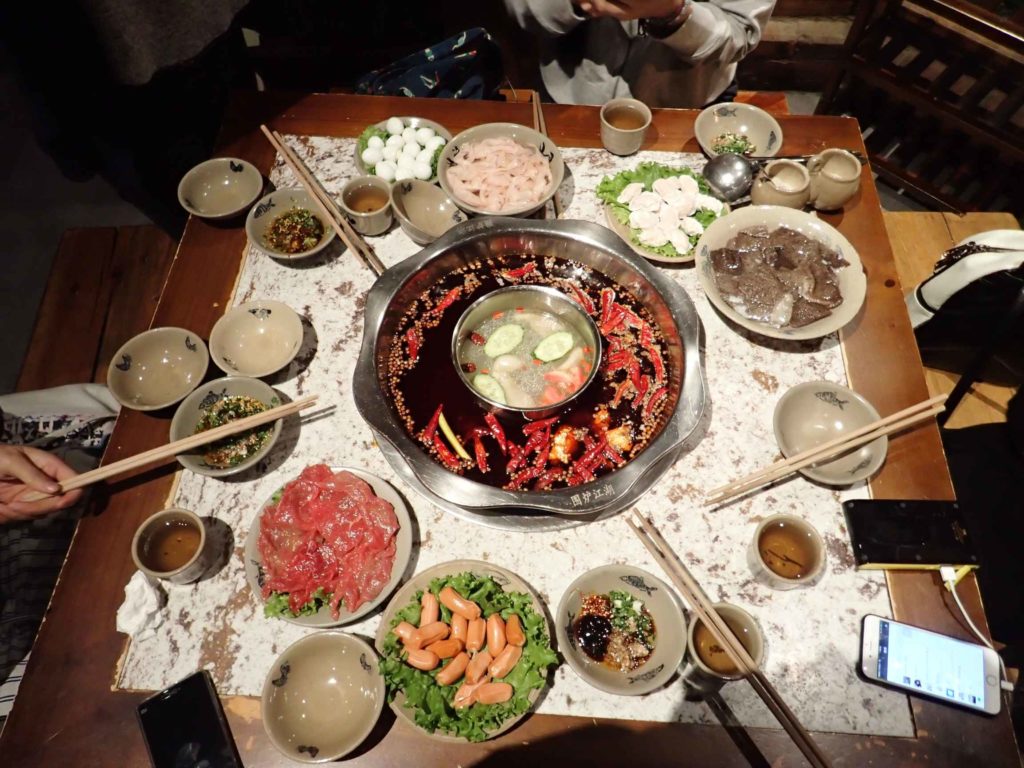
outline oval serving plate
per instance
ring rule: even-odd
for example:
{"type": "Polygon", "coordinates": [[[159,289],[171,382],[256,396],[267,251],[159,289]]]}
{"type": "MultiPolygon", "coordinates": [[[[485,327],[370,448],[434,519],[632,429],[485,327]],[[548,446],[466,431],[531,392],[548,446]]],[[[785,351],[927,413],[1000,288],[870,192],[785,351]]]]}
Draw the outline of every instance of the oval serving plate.
{"type": "MultiPolygon", "coordinates": [[[[425,127],[433,130],[438,135],[442,136],[446,141],[442,148],[452,141],[453,136],[445,127],[434,121],[425,118],[414,116],[396,116],[408,127],[416,129],[425,127]]],[[[369,175],[368,170],[358,151],[358,141],[353,150],[355,163],[360,175],[369,175]]],[[[381,130],[386,130],[387,119],[372,125],[381,130]]],[[[435,185],[439,179],[436,172],[427,182],[435,185]]]]}
{"type": "MultiPolygon", "coordinates": [[[[396,614],[414,600],[415,592],[427,589],[431,581],[436,578],[470,572],[475,575],[492,577],[506,591],[527,593],[531,598],[533,608],[539,615],[544,616],[550,644],[553,637],[550,624],[544,611],[544,607],[538,595],[529,585],[513,572],[490,563],[473,560],[454,560],[434,566],[415,575],[396,592],[383,612],[374,642],[375,649],[383,655],[383,645],[396,614]]],[[[398,691],[390,703],[391,709],[399,719],[433,739],[450,743],[469,743],[467,739],[440,732],[431,732],[417,725],[410,710],[404,706],[406,699],[404,691],[398,691]]],[[[491,739],[507,731],[533,710],[537,700],[544,688],[530,691],[531,708],[519,715],[508,719],[497,728],[487,732],[487,740],[491,739]]]]}
{"type": "MultiPolygon", "coordinates": [[[[637,254],[650,261],[669,264],[688,264],[693,263],[696,257],[696,243],[688,254],[677,258],[667,257],[654,252],[635,242],[632,238],[632,231],[630,227],[619,220],[613,213],[609,205],[602,203],[608,227],[616,234],[637,254]]],[[[732,211],[728,203],[723,202],[723,212],[718,218],[722,218],[732,211]]]]}
{"type": "MultiPolygon", "coordinates": [[[[331,468],[332,472],[348,471],[367,482],[378,496],[392,504],[399,523],[399,529],[396,535],[396,553],[390,579],[377,597],[364,603],[354,612],[347,611],[343,603],[339,608],[339,618],[333,617],[329,606],[323,606],[315,615],[296,617],[280,617],[285,621],[302,626],[317,628],[335,627],[354,622],[377,608],[397,586],[411,557],[412,543],[412,527],[407,506],[394,488],[386,481],[372,474],[356,468],[340,466],[331,468]]],[[[260,507],[247,533],[243,555],[246,580],[254,595],[263,604],[261,589],[262,573],[262,560],[258,547],[258,542],[263,511],[272,503],[273,498],[282,488],[278,488],[260,507]]]]}

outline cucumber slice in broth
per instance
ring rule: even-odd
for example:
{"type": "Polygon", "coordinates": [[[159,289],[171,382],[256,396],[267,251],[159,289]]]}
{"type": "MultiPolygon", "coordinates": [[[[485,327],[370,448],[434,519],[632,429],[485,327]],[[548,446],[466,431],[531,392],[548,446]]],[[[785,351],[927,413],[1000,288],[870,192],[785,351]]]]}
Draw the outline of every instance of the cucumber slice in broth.
{"type": "Polygon", "coordinates": [[[524,335],[524,330],[522,326],[515,324],[507,324],[496,329],[485,343],[484,351],[490,358],[495,358],[512,351],[522,342],[524,335]]]}
{"type": "Polygon", "coordinates": [[[503,389],[499,382],[492,376],[487,374],[477,374],[473,379],[473,387],[485,397],[492,401],[502,404],[507,404],[506,397],[503,389]]]}
{"type": "Polygon", "coordinates": [[[550,362],[559,359],[568,353],[574,347],[574,341],[571,333],[564,331],[558,331],[547,336],[538,344],[534,351],[534,356],[544,362],[550,362]]]}

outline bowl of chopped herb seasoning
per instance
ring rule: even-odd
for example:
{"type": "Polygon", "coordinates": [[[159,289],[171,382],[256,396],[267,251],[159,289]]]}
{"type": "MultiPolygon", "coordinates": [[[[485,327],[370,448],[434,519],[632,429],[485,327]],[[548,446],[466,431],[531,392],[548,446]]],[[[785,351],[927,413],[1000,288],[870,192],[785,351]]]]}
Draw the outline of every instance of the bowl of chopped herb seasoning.
{"type": "Polygon", "coordinates": [[[324,220],[318,208],[306,190],[299,188],[287,188],[276,190],[262,198],[250,211],[246,219],[245,229],[250,242],[257,250],[275,259],[288,260],[308,257],[320,252],[335,238],[335,232],[332,226],[324,220]]]}
{"type": "MultiPolygon", "coordinates": [[[[187,437],[263,411],[281,404],[280,396],[268,385],[258,379],[236,376],[229,376],[209,382],[198,388],[182,402],[171,421],[170,437],[171,441],[187,437]]],[[[283,422],[277,421],[200,447],[176,457],[183,467],[199,474],[216,477],[238,473],[254,465],[268,454],[281,432],[283,422]]]]}

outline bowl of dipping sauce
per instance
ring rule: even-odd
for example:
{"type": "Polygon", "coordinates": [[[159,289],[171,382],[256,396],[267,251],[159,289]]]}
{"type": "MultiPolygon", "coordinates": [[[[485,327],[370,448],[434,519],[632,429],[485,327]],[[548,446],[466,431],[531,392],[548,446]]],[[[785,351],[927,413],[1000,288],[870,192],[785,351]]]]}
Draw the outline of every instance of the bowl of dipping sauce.
{"type": "Polygon", "coordinates": [[[169,508],[155,514],[142,523],[135,533],[132,543],[132,557],[136,567],[148,576],[178,584],[186,584],[198,580],[210,565],[205,524],[197,515],[190,511],[178,508],[169,508]]]}
{"type": "Polygon", "coordinates": [[[263,197],[249,212],[245,224],[246,233],[251,244],[259,251],[270,257],[281,260],[290,260],[309,257],[323,250],[335,238],[335,231],[332,225],[324,220],[319,208],[307,191],[301,188],[285,188],[276,190],[263,197]]]}

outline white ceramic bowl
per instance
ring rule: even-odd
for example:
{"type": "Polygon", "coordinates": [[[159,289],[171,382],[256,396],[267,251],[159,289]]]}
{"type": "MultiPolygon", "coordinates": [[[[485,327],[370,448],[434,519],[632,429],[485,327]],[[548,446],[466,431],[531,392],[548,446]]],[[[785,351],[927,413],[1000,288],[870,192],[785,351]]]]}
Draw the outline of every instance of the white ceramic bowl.
{"type": "MultiPolygon", "coordinates": [[[[773,418],[774,433],[783,456],[789,457],[861,428],[880,418],[876,409],[861,395],[846,387],[826,381],[805,382],[786,391],[776,405],[773,418]]],[[[868,478],[880,469],[887,455],[888,439],[883,436],[851,452],[831,461],[799,470],[802,474],[813,480],[830,485],[849,485],[868,478]]]]}
{"type": "Polygon", "coordinates": [[[390,191],[392,207],[402,229],[418,245],[427,245],[435,240],[455,225],[466,220],[466,214],[441,190],[435,184],[419,180],[401,180],[392,184],[390,191]]]}
{"type": "Polygon", "coordinates": [[[265,680],[261,700],[261,715],[265,730],[274,746],[290,759],[305,763],[322,763],[339,759],[357,748],[371,732],[383,709],[385,694],[384,682],[378,670],[377,654],[367,643],[358,637],[338,631],[326,631],[305,636],[291,645],[276,659],[265,680]]]}
{"type": "MultiPolygon", "coordinates": [[[[434,121],[425,118],[413,116],[398,116],[405,126],[417,129],[426,127],[431,129],[438,135],[445,139],[446,144],[452,140],[452,134],[442,125],[434,121]]],[[[355,163],[360,175],[368,175],[368,169],[358,151],[358,142],[353,151],[355,163]]],[[[381,130],[386,130],[387,119],[374,125],[381,130]]],[[[437,181],[437,175],[435,174],[426,182],[434,185],[437,181]]]]}
{"type": "MultiPolygon", "coordinates": [[[[342,603],[337,620],[332,616],[329,606],[324,606],[315,614],[309,616],[283,617],[285,621],[302,626],[315,628],[334,627],[354,622],[377,608],[397,586],[411,558],[412,550],[412,525],[407,506],[394,488],[386,481],[363,470],[350,467],[330,467],[334,473],[344,470],[350,472],[368,483],[376,495],[392,504],[399,523],[399,529],[396,535],[396,552],[389,581],[375,598],[360,605],[356,612],[348,611],[342,603]]],[[[246,579],[257,600],[262,604],[261,582],[262,578],[262,560],[258,545],[261,518],[265,508],[273,503],[274,492],[260,507],[247,533],[244,548],[244,567],[246,579]]]]}
{"type": "Polygon", "coordinates": [[[524,216],[534,212],[546,204],[554,195],[562,182],[564,174],[564,162],[559,149],[548,137],[530,128],[515,123],[488,123],[475,126],[459,133],[445,146],[438,163],[438,181],[445,194],[465,211],[479,215],[524,216]],[[447,171],[462,148],[467,143],[502,137],[509,138],[523,145],[536,147],[548,161],[551,174],[551,181],[538,201],[499,211],[491,211],[476,207],[459,198],[453,191],[447,179],[447,171]]]}
{"type": "Polygon", "coordinates": [[[837,331],[855,318],[863,305],[866,293],[866,279],[859,255],[847,239],[837,230],[814,215],[793,209],[777,206],[749,206],[734,211],[712,222],[695,246],[698,279],[709,300],[726,317],[746,329],[765,336],[793,341],[819,338],[837,331]],[[786,327],[778,328],[767,323],[749,319],[741,314],[720,295],[714,276],[709,252],[724,247],[737,234],[757,226],[765,226],[770,230],[786,227],[797,231],[840,252],[849,265],[836,270],[839,289],[844,301],[826,317],[799,328],[786,327]]]}
{"type": "Polygon", "coordinates": [[[683,612],[672,591],[666,584],[646,571],[628,565],[612,564],[590,570],[573,581],[564,594],[555,615],[556,632],[560,651],[574,671],[587,683],[600,690],[619,695],[642,695],[663,686],[677,671],[682,661],[686,645],[687,625],[683,612]],[[625,591],[644,603],[654,622],[656,637],[655,647],[648,661],[632,672],[622,673],[590,658],[576,645],[572,625],[580,609],[582,598],[588,594],[606,594],[613,590],[625,591]]]}
{"type": "Polygon", "coordinates": [[[226,218],[239,214],[256,200],[263,188],[263,176],[250,162],[237,158],[215,158],[199,164],[186,173],[179,183],[177,192],[180,205],[189,213],[204,218],[219,219],[226,218]]]}
{"type": "Polygon", "coordinates": [[[307,191],[301,188],[285,188],[276,190],[263,197],[249,212],[245,224],[246,233],[251,244],[260,252],[275,259],[290,260],[307,258],[323,250],[335,238],[335,231],[330,222],[326,221],[307,191]],[[324,227],[324,233],[318,243],[310,249],[296,254],[290,254],[279,251],[266,244],[263,238],[266,231],[275,219],[293,208],[303,208],[309,210],[320,220],[324,227]]]}
{"type": "MultiPolygon", "coordinates": [[[[258,379],[238,376],[229,376],[211,381],[197,388],[180,404],[172,418],[169,438],[173,441],[192,436],[204,412],[218,401],[226,397],[245,396],[254,398],[270,408],[280,405],[280,398],[272,388],[258,379]]],[[[240,472],[254,465],[268,454],[281,433],[283,421],[279,419],[265,427],[271,430],[270,437],[260,449],[235,466],[224,468],[210,466],[203,459],[206,446],[178,455],[177,460],[185,468],[202,475],[220,477],[240,472]]]]}
{"type": "Polygon", "coordinates": [[[751,155],[759,157],[774,157],[779,151],[783,143],[783,133],[780,125],[770,114],[759,108],[748,104],[734,103],[712,105],[702,110],[695,120],[695,135],[702,150],[711,158],[720,154],[711,147],[716,139],[724,133],[732,133],[744,135],[756,146],[751,155]]]}
{"type": "Polygon", "coordinates": [[[206,345],[196,333],[181,328],[164,327],[149,330],[130,339],[115,354],[108,366],[107,385],[114,397],[124,406],[135,410],[148,411],[164,408],[181,400],[200,383],[208,368],[209,356],[206,345]]]}
{"type": "Polygon", "coordinates": [[[231,309],[216,322],[210,334],[209,349],[215,364],[227,373],[257,378],[269,375],[287,366],[294,358],[301,346],[303,338],[303,327],[299,316],[287,305],[277,301],[259,300],[244,303],[231,309]]]}

